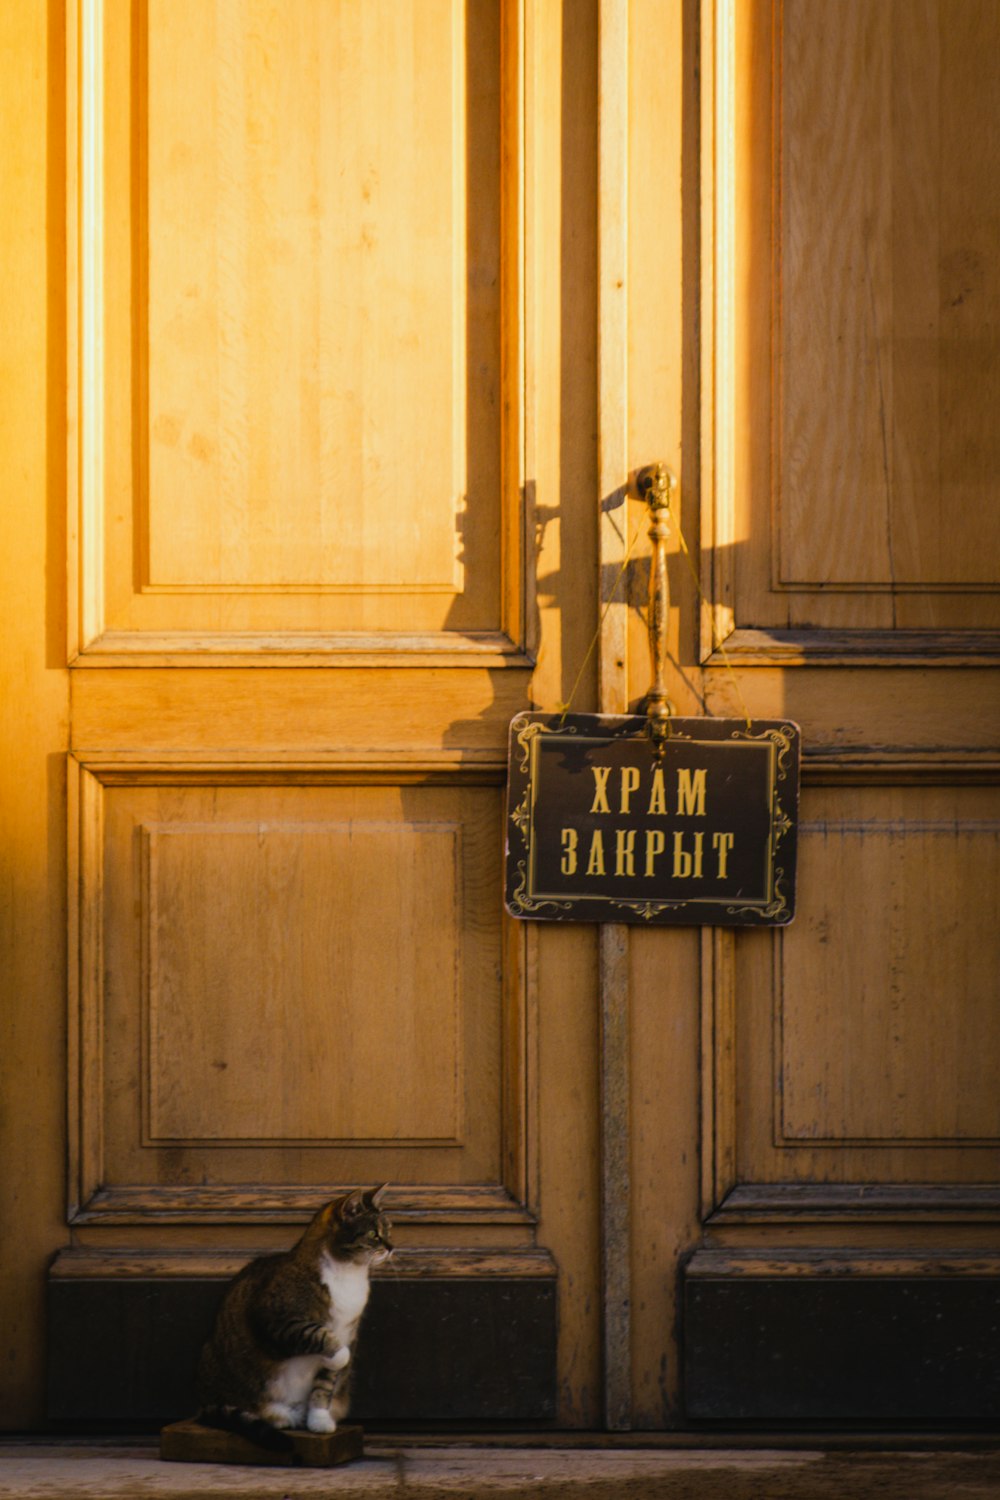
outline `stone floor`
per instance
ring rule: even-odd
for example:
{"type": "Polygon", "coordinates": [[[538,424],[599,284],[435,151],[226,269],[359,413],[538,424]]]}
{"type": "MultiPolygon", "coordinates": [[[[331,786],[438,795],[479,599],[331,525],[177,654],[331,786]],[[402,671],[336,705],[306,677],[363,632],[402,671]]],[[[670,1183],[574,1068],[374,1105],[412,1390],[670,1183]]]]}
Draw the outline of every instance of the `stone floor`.
{"type": "Polygon", "coordinates": [[[608,1440],[551,1439],[543,1446],[395,1439],[369,1435],[364,1459],[334,1470],[316,1470],[168,1463],[160,1461],[155,1440],[6,1440],[0,1443],[0,1498],[8,1500],[188,1500],[292,1500],[296,1497],[322,1496],[340,1500],[460,1500],[481,1496],[494,1500],[527,1500],[531,1497],[584,1497],[588,1500],[638,1500],[661,1496],[678,1500],[892,1500],[1000,1500],[1000,1439],[883,1440],[805,1440],[800,1447],[778,1438],[770,1445],[693,1446],[690,1439],[630,1439],[607,1446],[608,1440]]]}

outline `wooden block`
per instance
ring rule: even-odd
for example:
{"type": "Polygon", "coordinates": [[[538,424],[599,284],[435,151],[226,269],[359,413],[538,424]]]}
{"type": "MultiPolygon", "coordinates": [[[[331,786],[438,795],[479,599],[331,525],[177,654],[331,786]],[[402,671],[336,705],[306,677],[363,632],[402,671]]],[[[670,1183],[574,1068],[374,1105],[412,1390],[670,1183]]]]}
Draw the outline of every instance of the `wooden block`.
{"type": "Polygon", "coordinates": [[[363,1456],[363,1428],[358,1425],[340,1426],[333,1434],[317,1434],[297,1429],[286,1432],[293,1447],[288,1451],[278,1451],[262,1447],[239,1434],[204,1426],[194,1420],[185,1420],[163,1427],[160,1436],[160,1458],[166,1461],[240,1464],[262,1466],[332,1467],[363,1456]]]}

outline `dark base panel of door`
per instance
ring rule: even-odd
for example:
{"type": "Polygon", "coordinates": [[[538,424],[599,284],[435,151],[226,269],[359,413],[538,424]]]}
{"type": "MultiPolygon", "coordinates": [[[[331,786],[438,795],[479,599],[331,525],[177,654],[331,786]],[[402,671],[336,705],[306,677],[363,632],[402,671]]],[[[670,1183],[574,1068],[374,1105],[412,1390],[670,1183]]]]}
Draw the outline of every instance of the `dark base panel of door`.
{"type": "Polygon", "coordinates": [[[724,1423],[845,1424],[916,1427],[996,1424],[1000,1411],[1000,1278],[973,1274],[957,1265],[952,1275],[756,1274],[704,1275],[697,1254],[689,1267],[683,1290],[685,1411],[690,1420],[724,1423]]]}
{"type": "MultiPolygon", "coordinates": [[[[555,1416],[557,1314],[555,1277],[548,1278],[380,1280],[374,1283],[358,1347],[351,1416],[359,1420],[409,1421],[548,1422],[555,1416]]],[[[53,1427],[113,1426],[117,1423],[153,1425],[193,1415],[197,1406],[194,1381],[198,1353],[210,1327],[226,1283],[206,1278],[51,1279],[48,1288],[48,1417],[53,1427]]]]}

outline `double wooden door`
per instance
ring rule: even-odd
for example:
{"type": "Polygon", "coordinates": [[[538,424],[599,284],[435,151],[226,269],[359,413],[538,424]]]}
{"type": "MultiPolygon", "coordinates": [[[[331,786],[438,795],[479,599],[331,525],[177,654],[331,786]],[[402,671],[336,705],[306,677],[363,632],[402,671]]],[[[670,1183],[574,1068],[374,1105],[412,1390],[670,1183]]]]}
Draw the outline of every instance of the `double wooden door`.
{"type": "Polygon", "coordinates": [[[654,1428],[709,1423],[986,1419],[998,1374],[985,1332],[996,1309],[1000,1034],[997,1018],[997,394],[997,10],[986,0],[573,0],[73,1],[4,14],[10,229],[4,248],[9,390],[6,580],[6,948],[3,1313],[14,1358],[2,1364],[7,1422],[151,1420],[182,1408],[190,1352],[224,1280],[254,1250],[283,1243],[338,1186],[387,1180],[400,1249],[373,1302],[358,1407],[367,1416],[654,1428]],[[805,738],[798,915],[788,931],[642,930],[510,921],[501,907],[506,724],[523,707],[628,710],[646,691],[645,516],[629,476],[658,459],[680,478],[671,534],[671,695],[678,712],[796,719],[805,738]]]}

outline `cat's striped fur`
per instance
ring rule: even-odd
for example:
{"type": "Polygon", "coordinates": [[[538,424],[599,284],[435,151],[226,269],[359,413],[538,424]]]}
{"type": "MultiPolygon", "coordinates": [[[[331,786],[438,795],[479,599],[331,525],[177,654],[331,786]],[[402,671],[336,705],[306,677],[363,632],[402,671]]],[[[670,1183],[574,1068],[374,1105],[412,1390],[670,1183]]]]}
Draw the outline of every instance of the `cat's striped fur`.
{"type": "Polygon", "coordinates": [[[198,1366],[203,1423],[238,1431],[269,1446],[282,1446],[281,1429],[303,1427],[315,1432],[332,1432],[347,1413],[352,1359],[360,1320],[368,1299],[370,1268],[392,1254],[391,1225],[378,1208],[385,1186],[368,1192],[354,1191],[328,1204],[316,1215],[297,1244],[288,1252],[263,1256],[251,1261],[229,1286],[198,1366]]]}

